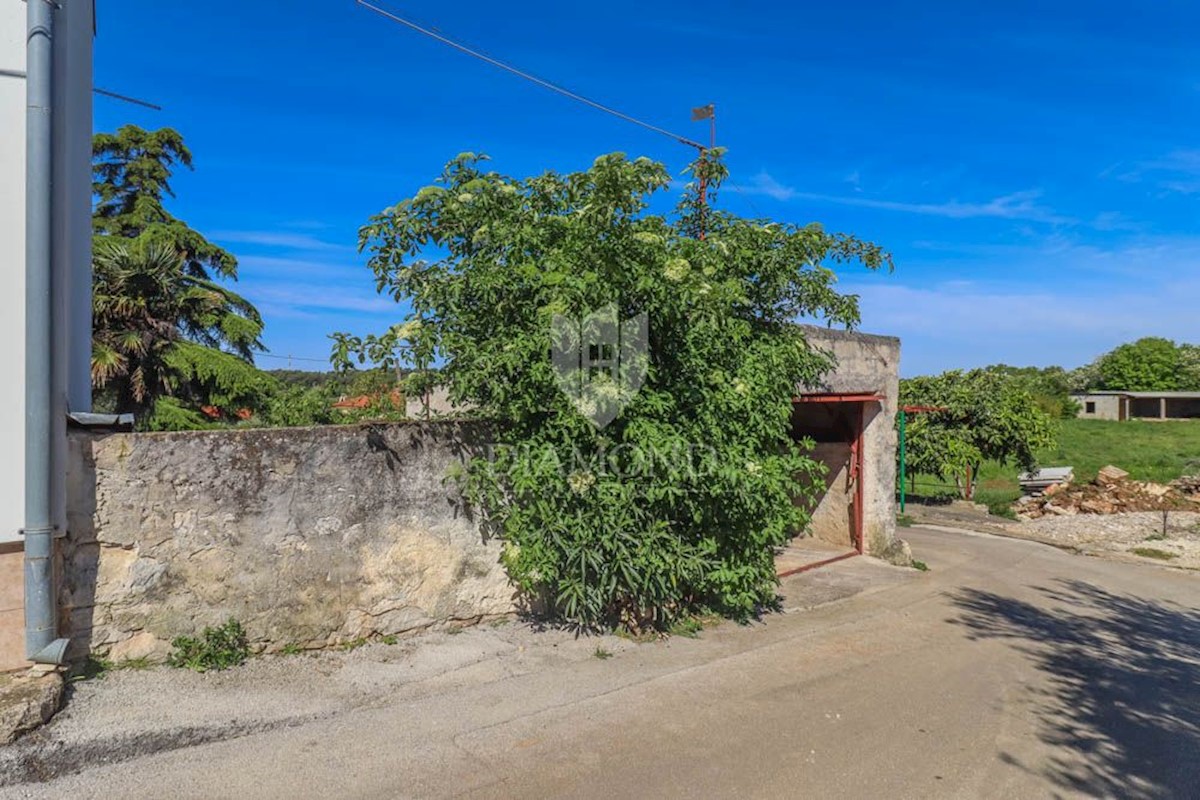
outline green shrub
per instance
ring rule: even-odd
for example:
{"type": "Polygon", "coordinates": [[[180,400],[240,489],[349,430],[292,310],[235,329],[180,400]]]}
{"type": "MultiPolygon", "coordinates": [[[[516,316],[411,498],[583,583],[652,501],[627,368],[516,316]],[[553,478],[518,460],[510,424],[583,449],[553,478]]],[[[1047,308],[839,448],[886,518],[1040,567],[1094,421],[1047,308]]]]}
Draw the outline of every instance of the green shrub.
{"type": "Polygon", "coordinates": [[[1011,504],[1006,500],[988,502],[988,506],[989,514],[1011,520],[1016,520],[1017,516],[1011,504]]]}
{"type": "Polygon", "coordinates": [[[245,662],[249,655],[249,648],[244,629],[237,620],[232,619],[218,627],[205,627],[198,638],[183,636],[176,637],[172,642],[172,651],[168,657],[168,664],[175,667],[186,668],[201,672],[212,670],[221,670],[240,665],[245,662]]]}
{"type": "MultiPolygon", "coordinates": [[[[833,360],[809,344],[797,318],[850,327],[859,321],[857,297],[837,293],[831,263],[855,261],[875,269],[890,262],[873,244],[811,226],[744,219],[700,203],[693,183],[673,215],[648,213],[654,194],[668,189],[672,177],[661,164],[616,154],[599,157],[588,171],[517,179],[484,169],[483,158],[465,153],[449,163],[439,181],[371,219],[359,235],[380,289],[410,307],[411,321],[374,338],[336,337],[335,361],[384,358],[403,342],[420,364],[437,358],[452,401],[498,423],[492,452],[472,458],[465,469],[466,494],[490,529],[504,539],[503,563],[516,586],[560,618],[584,627],[668,630],[675,621],[707,608],[739,619],[753,615],[776,598],[773,550],[808,525],[804,505],[824,469],[791,439],[792,398],[797,384],[815,385],[833,360]],[[634,391],[602,370],[586,373],[594,394],[571,396],[552,354],[583,344],[583,325],[626,326],[644,320],[644,347],[621,357],[621,370],[645,377],[634,391]]],[[[715,150],[693,166],[715,191],[726,172],[715,150]]]]}

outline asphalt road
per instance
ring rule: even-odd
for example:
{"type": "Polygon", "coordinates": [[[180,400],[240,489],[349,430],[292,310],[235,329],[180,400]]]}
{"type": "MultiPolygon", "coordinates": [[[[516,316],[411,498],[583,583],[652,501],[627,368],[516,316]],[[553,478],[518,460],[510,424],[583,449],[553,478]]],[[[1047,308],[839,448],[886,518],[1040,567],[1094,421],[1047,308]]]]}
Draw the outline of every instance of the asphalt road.
{"type": "Polygon", "coordinates": [[[456,797],[842,797],[855,798],[1200,797],[1200,576],[1153,566],[1130,565],[1077,556],[1028,542],[913,528],[905,534],[931,571],[815,610],[774,616],[750,628],[725,624],[680,647],[650,646],[508,678],[457,675],[404,700],[382,696],[374,706],[313,723],[100,767],[38,786],[10,787],[12,796],[157,798],[456,797]]]}

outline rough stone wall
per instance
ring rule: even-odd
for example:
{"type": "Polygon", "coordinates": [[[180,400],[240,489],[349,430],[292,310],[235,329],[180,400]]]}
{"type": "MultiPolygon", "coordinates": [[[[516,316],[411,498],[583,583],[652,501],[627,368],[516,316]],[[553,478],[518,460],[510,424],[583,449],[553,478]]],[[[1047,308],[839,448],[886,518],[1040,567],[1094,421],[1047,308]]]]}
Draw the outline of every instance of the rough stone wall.
{"type": "Polygon", "coordinates": [[[892,548],[896,537],[896,480],[898,435],[894,423],[898,410],[900,343],[899,338],[804,326],[811,345],[834,354],[838,365],[819,385],[798,387],[798,392],[851,393],[879,394],[884,397],[883,402],[866,405],[864,425],[864,543],[867,554],[884,555],[892,548]]]}
{"type": "Polygon", "coordinates": [[[514,609],[514,595],[499,560],[499,542],[487,540],[464,509],[447,471],[483,443],[483,429],[469,424],[438,422],[309,428],[146,434],[73,434],[68,537],[64,560],[64,605],[76,655],[89,650],[116,660],[164,654],[171,639],[235,617],[244,625],[255,648],[315,647],[507,613],[514,609]]]}

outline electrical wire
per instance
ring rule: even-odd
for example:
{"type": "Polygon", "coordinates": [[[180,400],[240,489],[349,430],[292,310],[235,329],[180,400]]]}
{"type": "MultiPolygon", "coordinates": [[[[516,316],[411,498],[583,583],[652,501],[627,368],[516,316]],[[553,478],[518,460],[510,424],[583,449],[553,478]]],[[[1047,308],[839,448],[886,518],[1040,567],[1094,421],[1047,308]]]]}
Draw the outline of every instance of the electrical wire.
{"type": "Polygon", "coordinates": [[[96,87],[92,89],[94,93],[132,104],[137,105],[158,111],[163,111],[162,107],[153,103],[117,93],[103,88],[96,87]]]}
{"type": "Polygon", "coordinates": [[[255,353],[254,358],[265,358],[290,361],[300,361],[322,363],[328,364],[330,359],[324,359],[308,357],[286,356],[267,353],[255,353]]]}
{"type": "Polygon", "coordinates": [[[459,51],[549,90],[603,112],[651,131],[675,140],[680,143],[696,148],[702,152],[707,149],[704,145],[683,136],[649,123],[605,105],[546,80],[540,78],[471,48],[414,22],[364,0],[356,0],[357,4],[371,11],[449,46],[459,51]]]}
{"type": "MultiPolygon", "coordinates": [[[[152,103],[98,87],[93,87],[93,93],[159,111],[163,110],[161,106],[152,103]]],[[[7,69],[0,69],[0,76],[24,79],[26,75],[25,71],[21,70],[7,69]]]]}
{"type": "Polygon", "coordinates": [[[760,218],[765,218],[753,200],[750,193],[744,189],[731,178],[727,176],[726,181],[731,188],[749,204],[756,217],[760,218]]]}

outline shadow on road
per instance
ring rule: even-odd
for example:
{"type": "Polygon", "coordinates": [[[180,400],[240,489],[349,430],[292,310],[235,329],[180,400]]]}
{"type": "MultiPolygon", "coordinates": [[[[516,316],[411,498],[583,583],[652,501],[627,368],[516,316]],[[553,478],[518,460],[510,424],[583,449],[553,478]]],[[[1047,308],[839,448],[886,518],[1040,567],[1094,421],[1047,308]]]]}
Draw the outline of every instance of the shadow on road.
{"type": "Polygon", "coordinates": [[[1035,703],[1044,743],[1069,751],[1041,765],[1022,764],[1007,753],[1003,759],[1047,778],[1061,787],[1095,797],[1195,797],[1200,777],[1200,611],[1171,604],[1115,594],[1088,583],[1062,580],[1053,588],[1037,589],[1047,598],[1044,607],[986,592],[964,589],[951,597],[962,613],[954,622],[968,627],[972,639],[1005,639],[1032,658],[1049,677],[1049,687],[1035,703]]]}

